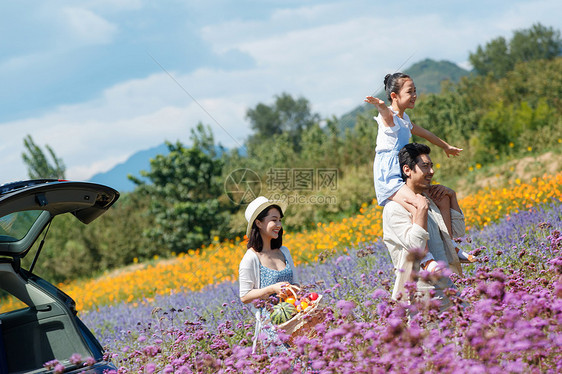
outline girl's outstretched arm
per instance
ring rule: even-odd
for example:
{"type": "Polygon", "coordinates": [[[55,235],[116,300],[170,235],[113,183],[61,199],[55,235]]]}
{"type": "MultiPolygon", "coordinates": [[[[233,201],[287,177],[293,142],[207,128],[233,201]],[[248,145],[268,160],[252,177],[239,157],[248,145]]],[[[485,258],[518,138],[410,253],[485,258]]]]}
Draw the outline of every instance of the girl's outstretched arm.
{"type": "Polygon", "coordinates": [[[386,105],[384,101],[377,98],[371,96],[367,96],[364,101],[369,103],[375,106],[381,115],[383,120],[384,125],[388,127],[394,127],[394,121],[393,114],[389,108],[386,105]]]}
{"type": "Polygon", "coordinates": [[[411,131],[413,135],[419,136],[427,140],[433,144],[440,147],[444,150],[448,157],[452,155],[453,156],[458,156],[463,149],[458,148],[450,145],[431,132],[413,123],[412,124],[412,129],[411,131]]]}

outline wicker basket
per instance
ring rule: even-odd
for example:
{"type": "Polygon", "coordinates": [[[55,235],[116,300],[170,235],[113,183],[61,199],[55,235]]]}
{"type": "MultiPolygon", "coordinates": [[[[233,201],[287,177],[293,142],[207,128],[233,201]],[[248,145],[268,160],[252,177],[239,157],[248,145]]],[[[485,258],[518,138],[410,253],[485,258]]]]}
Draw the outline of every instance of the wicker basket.
{"type": "MultiPolygon", "coordinates": [[[[321,304],[322,299],[322,295],[319,295],[318,299],[316,300],[303,311],[299,312],[291,319],[277,326],[278,329],[283,330],[286,334],[290,335],[289,343],[292,343],[296,337],[302,336],[306,336],[310,338],[317,336],[317,332],[313,327],[320,323],[325,319],[324,309],[321,304]]],[[[291,290],[295,296],[294,291],[291,290]]]]}

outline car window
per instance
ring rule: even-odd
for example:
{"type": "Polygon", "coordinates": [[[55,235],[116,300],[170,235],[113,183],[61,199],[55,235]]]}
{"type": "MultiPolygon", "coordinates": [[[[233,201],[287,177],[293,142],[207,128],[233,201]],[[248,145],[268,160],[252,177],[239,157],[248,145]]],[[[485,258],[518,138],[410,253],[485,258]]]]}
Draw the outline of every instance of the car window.
{"type": "Polygon", "coordinates": [[[0,293],[1,298],[0,299],[0,313],[12,312],[18,310],[28,307],[28,305],[14,296],[3,290],[1,290],[0,293]]]}
{"type": "Polygon", "coordinates": [[[20,240],[25,237],[25,236],[31,228],[42,212],[41,210],[30,210],[28,211],[24,211],[12,213],[2,217],[0,217],[0,243],[13,242],[20,240]]]}

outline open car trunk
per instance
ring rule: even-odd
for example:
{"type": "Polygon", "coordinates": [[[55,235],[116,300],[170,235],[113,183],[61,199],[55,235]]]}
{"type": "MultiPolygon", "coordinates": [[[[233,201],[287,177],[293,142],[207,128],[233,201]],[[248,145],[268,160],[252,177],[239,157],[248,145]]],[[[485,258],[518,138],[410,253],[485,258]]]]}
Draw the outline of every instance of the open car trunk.
{"type": "Polygon", "coordinates": [[[75,317],[60,299],[52,296],[38,285],[34,279],[26,279],[14,271],[12,265],[8,263],[1,263],[0,268],[0,286],[4,289],[9,288],[14,296],[29,303],[27,307],[0,315],[2,339],[4,347],[3,359],[6,363],[7,372],[12,373],[32,372],[37,370],[42,371],[44,363],[56,359],[64,363],[76,352],[85,358],[90,356],[101,360],[101,347],[93,351],[83,337],[75,317]]]}
{"type": "Polygon", "coordinates": [[[103,361],[103,351],[101,346],[92,334],[76,315],[75,303],[70,297],[53,285],[21,267],[21,258],[25,257],[41,233],[56,215],[70,213],[82,222],[88,224],[105,212],[119,198],[119,193],[108,187],[92,183],[49,180],[21,182],[0,186],[0,289],[21,301],[25,307],[0,314],[0,373],[38,373],[49,372],[42,366],[47,362],[57,360],[68,368],[67,372],[101,373],[113,367],[103,361]],[[68,358],[77,353],[84,359],[92,356],[97,362],[94,366],[87,368],[72,365],[68,358]]]}

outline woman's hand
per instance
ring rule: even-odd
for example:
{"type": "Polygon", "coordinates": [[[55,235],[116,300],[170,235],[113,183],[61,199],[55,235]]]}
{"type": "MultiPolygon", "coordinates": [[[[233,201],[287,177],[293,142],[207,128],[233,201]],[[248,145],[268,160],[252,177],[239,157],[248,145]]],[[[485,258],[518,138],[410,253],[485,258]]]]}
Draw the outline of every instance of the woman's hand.
{"type": "Polygon", "coordinates": [[[269,295],[270,294],[274,293],[278,295],[282,293],[285,287],[289,286],[290,284],[287,282],[279,282],[268,286],[269,295]]]}
{"type": "Polygon", "coordinates": [[[287,282],[279,282],[282,283],[281,287],[281,291],[276,294],[282,299],[284,299],[290,296],[293,296],[293,293],[297,293],[298,287],[287,282]]]}
{"type": "Polygon", "coordinates": [[[270,295],[275,294],[281,297],[285,294],[284,298],[291,294],[289,288],[297,287],[287,282],[279,282],[259,289],[252,289],[245,295],[240,299],[244,303],[248,303],[253,301],[257,299],[267,299],[270,295]]]}

